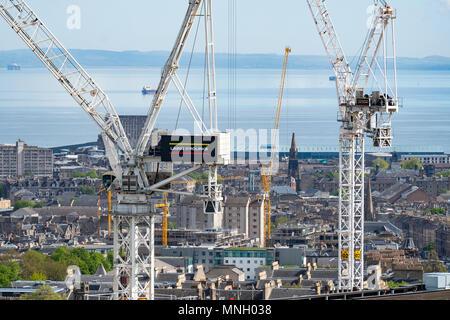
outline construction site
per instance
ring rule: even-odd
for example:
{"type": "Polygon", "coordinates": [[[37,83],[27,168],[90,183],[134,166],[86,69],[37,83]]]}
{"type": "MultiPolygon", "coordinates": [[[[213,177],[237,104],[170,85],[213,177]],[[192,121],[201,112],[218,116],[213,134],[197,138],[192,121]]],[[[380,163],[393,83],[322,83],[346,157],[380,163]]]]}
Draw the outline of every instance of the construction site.
{"type": "MultiPolygon", "coordinates": [[[[153,95],[146,116],[119,115],[107,93],[110,88],[102,88],[55,36],[44,17],[52,13],[42,11],[42,18],[23,0],[0,0],[0,16],[74,101],[97,126],[100,134],[97,148],[87,146],[53,152],[53,160],[41,160],[48,167],[32,179],[26,177],[26,167],[15,179],[10,173],[17,169],[4,168],[0,175],[5,184],[5,200],[0,203],[0,247],[24,252],[36,248],[46,256],[52,256],[59,244],[100,253],[112,261],[109,269],[101,264],[90,275],[80,271],[80,265],[69,265],[65,280],[16,280],[7,288],[0,288],[0,298],[12,299],[35,290],[44,283],[71,300],[279,300],[446,299],[450,296],[449,243],[448,195],[439,190],[450,190],[449,177],[433,175],[449,169],[450,163],[442,160],[431,169],[425,159],[415,168],[403,168],[409,154],[391,153],[394,138],[392,121],[398,112],[408,112],[398,91],[396,28],[397,11],[385,0],[373,1],[373,14],[358,56],[348,61],[325,0],[305,0],[305,9],[309,12],[328,61],[337,101],[336,118],[338,151],[316,157],[300,156],[295,133],[289,150],[281,150],[279,143],[286,83],[289,72],[290,47],[280,48],[280,83],[273,111],[273,125],[264,139],[236,129],[220,117],[224,112],[232,115],[237,87],[233,56],[229,56],[228,83],[234,91],[229,91],[228,107],[221,103],[216,72],[214,17],[214,0],[193,0],[177,2],[176,6],[186,5],[187,9],[167,62],[161,68],[160,81],[154,90],[144,87],[142,95],[153,95]],[[189,92],[190,62],[187,70],[179,65],[184,53],[190,54],[191,40],[204,51],[204,89],[201,102],[189,92]],[[179,102],[190,117],[193,132],[161,129],[158,120],[169,94],[178,93],[179,102]],[[34,201],[38,192],[48,205],[11,211],[17,201],[34,201]],[[104,167],[95,178],[89,177],[89,169],[104,167]],[[82,177],[74,175],[81,167],[86,168],[82,177]]],[[[50,151],[31,147],[20,141],[14,146],[5,147],[0,152],[41,152],[43,157],[50,157],[50,151]]],[[[229,31],[235,34],[235,17],[230,14],[229,31]]],[[[236,54],[235,38],[229,38],[229,49],[236,54]]],[[[229,3],[229,14],[237,8],[234,0],[229,3]]],[[[179,123],[174,113],[173,122],[179,123]]]]}

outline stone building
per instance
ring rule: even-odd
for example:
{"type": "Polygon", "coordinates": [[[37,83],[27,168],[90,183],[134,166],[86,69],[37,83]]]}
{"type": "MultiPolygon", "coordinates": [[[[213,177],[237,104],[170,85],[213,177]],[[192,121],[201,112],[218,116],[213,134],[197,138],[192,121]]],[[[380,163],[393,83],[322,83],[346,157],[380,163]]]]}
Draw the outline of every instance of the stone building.
{"type": "Polygon", "coordinates": [[[14,145],[0,145],[0,178],[14,177],[12,178],[23,177],[29,175],[33,175],[39,177],[53,177],[53,153],[51,149],[41,148],[34,146],[29,146],[20,140],[14,145]]]}

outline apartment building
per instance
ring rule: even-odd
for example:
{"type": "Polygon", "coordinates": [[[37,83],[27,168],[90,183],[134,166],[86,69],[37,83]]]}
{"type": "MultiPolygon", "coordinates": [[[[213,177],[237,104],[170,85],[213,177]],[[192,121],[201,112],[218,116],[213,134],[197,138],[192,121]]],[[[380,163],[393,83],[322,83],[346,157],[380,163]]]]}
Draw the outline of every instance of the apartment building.
{"type": "Polygon", "coordinates": [[[450,155],[446,154],[433,154],[435,155],[429,154],[431,155],[401,155],[401,161],[405,161],[410,160],[414,158],[416,158],[423,164],[449,164],[450,162],[450,155]]]}
{"type": "Polygon", "coordinates": [[[248,238],[255,239],[258,244],[262,245],[262,237],[264,234],[264,202],[261,198],[240,197],[232,197],[228,196],[225,201],[224,208],[223,228],[231,230],[236,230],[240,233],[247,234],[248,238]]]}
{"type": "Polygon", "coordinates": [[[29,146],[24,143],[25,142],[18,140],[15,145],[0,145],[0,178],[13,177],[21,177],[29,175],[33,175],[39,177],[53,177],[53,153],[51,149],[41,148],[34,146],[29,146]]]}

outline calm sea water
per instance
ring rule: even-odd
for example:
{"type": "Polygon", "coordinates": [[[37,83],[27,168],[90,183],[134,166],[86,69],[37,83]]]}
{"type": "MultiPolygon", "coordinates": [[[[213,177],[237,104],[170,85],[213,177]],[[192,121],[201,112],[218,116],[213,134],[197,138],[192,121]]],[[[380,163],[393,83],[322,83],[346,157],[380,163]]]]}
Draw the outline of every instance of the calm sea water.
{"type": "MultiPolygon", "coordinates": [[[[24,69],[17,72],[0,70],[0,144],[13,143],[20,138],[30,145],[50,147],[95,141],[99,131],[94,123],[59,85],[46,69],[24,69]]],[[[399,94],[404,100],[404,106],[393,120],[394,134],[394,146],[399,150],[441,150],[450,153],[450,71],[399,71],[399,94]]],[[[304,150],[313,150],[323,148],[333,150],[338,144],[337,102],[334,83],[329,81],[330,72],[326,70],[289,70],[280,124],[280,144],[285,147],[290,145],[292,132],[296,133],[297,144],[304,150]]],[[[229,109],[228,92],[228,69],[217,69],[217,80],[220,129],[236,128],[249,129],[268,129],[274,126],[274,116],[282,70],[237,70],[236,110],[229,109]]],[[[89,68],[88,71],[102,88],[108,93],[119,114],[146,114],[151,103],[152,96],[142,96],[140,91],[144,85],[157,86],[159,81],[160,68],[89,68]]],[[[193,124],[189,114],[184,105],[178,118],[180,98],[175,88],[171,87],[156,127],[172,130],[176,127],[192,130],[193,124]]],[[[207,107],[203,105],[203,70],[195,69],[191,71],[187,88],[199,111],[207,117],[207,107]]],[[[184,79],[182,72],[179,76],[184,79]]]]}

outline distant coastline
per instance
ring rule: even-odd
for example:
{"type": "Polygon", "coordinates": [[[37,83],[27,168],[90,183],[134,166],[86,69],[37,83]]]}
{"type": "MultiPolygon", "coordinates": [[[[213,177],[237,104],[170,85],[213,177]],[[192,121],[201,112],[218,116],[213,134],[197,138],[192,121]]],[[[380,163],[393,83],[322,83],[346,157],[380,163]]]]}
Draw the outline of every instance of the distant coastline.
{"type": "MultiPolygon", "coordinates": [[[[87,50],[73,49],[69,50],[82,66],[89,67],[163,67],[170,53],[167,51],[153,51],[149,52],[131,51],[121,51],[123,52],[100,50],[87,50]]],[[[238,69],[279,69],[282,62],[282,56],[274,54],[238,54],[236,57],[236,64],[238,69]]],[[[402,70],[450,70],[450,58],[439,56],[431,56],[423,58],[408,58],[402,57],[398,58],[398,69],[402,70]]],[[[41,63],[33,54],[30,50],[21,49],[21,50],[0,51],[0,69],[5,69],[13,61],[21,65],[22,68],[39,68],[43,67],[41,63]]],[[[292,55],[289,62],[289,68],[294,69],[329,69],[329,63],[326,56],[292,55]]],[[[228,68],[229,64],[229,55],[226,53],[218,53],[216,56],[216,66],[219,68],[228,68]]],[[[204,63],[203,55],[199,53],[194,53],[192,60],[192,67],[203,67],[204,63]]],[[[190,54],[184,54],[180,64],[185,67],[189,63],[190,54]]],[[[350,62],[353,59],[349,57],[350,62]]]]}

